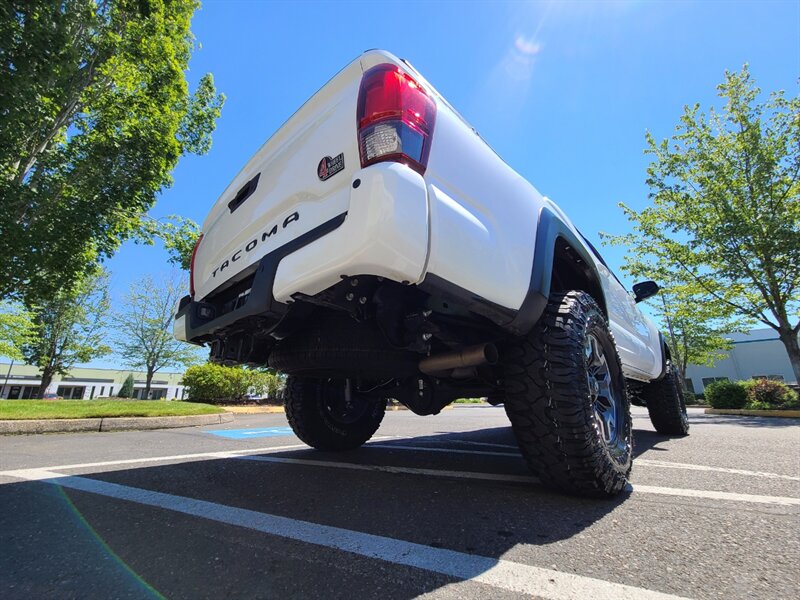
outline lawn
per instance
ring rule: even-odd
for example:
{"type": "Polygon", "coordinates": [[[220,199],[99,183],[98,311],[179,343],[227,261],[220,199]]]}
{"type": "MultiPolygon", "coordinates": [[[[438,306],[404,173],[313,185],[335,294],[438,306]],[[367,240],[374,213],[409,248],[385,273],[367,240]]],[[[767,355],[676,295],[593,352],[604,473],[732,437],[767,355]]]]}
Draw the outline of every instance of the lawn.
{"type": "Polygon", "coordinates": [[[206,404],[176,401],[156,400],[152,401],[94,400],[0,400],[0,419],[68,419],[102,417],[132,417],[177,416],[221,413],[225,411],[218,407],[206,404]]]}

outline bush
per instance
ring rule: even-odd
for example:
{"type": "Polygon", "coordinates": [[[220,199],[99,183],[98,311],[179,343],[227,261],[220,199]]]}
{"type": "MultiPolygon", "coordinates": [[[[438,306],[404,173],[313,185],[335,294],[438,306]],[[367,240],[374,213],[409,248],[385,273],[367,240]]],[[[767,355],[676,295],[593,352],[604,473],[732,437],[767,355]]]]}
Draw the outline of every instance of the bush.
{"type": "Polygon", "coordinates": [[[796,393],[784,384],[778,381],[764,379],[747,381],[744,386],[747,394],[747,408],[758,410],[776,410],[796,408],[800,407],[800,402],[796,393]]]}
{"type": "Polygon", "coordinates": [[[716,381],[705,387],[704,393],[706,401],[710,404],[712,408],[725,409],[739,409],[744,408],[747,403],[747,393],[744,385],[738,382],[720,381],[716,381]]]}
{"type": "Polygon", "coordinates": [[[117,395],[120,398],[130,398],[133,396],[134,386],[134,379],[132,374],[129,374],[123,383],[117,395]]]}
{"type": "Polygon", "coordinates": [[[233,404],[247,402],[246,395],[252,393],[258,395],[267,395],[273,399],[283,384],[282,378],[274,373],[270,372],[239,367],[231,367],[210,363],[189,367],[185,373],[182,382],[187,388],[189,401],[216,404],[233,404]]]}
{"type": "Polygon", "coordinates": [[[686,405],[692,405],[704,403],[697,399],[697,397],[694,393],[688,390],[684,390],[684,398],[686,405]]]}

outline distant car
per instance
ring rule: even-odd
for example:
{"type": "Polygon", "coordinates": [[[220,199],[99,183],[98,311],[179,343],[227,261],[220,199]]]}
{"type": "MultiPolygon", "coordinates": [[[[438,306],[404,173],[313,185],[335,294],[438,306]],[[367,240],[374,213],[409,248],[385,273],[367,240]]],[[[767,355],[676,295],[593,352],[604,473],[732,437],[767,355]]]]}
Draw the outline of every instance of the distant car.
{"type": "Polygon", "coordinates": [[[55,393],[46,393],[43,395],[43,399],[48,400],[59,400],[64,398],[55,393]]]}
{"type": "Polygon", "coordinates": [[[258,402],[265,399],[265,396],[264,396],[260,394],[245,394],[243,397],[244,400],[250,402],[248,401],[258,402]]]}

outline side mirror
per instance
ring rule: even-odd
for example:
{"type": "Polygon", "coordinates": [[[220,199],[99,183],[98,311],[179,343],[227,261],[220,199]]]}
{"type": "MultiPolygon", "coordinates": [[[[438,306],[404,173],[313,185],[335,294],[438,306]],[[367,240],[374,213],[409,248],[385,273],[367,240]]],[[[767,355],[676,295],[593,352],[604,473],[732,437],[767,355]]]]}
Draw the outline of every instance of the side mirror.
{"type": "Polygon", "coordinates": [[[634,297],[636,304],[655,295],[660,289],[658,285],[653,281],[645,281],[635,284],[633,287],[634,297]]]}

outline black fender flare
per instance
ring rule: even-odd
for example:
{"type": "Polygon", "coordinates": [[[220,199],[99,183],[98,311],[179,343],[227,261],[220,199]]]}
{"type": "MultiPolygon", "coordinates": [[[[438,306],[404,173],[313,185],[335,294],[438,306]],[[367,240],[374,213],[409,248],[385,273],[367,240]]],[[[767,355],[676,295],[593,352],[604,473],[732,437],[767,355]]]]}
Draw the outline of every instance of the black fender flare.
{"type": "MultiPolygon", "coordinates": [[[[517,313],[510,322],[504,324],[504,328],[517,335],[527,334],[535,325],[545,310],[550,294],[557,240],[561,239],[580,257],[590,271],[598,288],[602,292],[602,285],[593,260],[586,246],[554,211],[545,205],[540,212],[536,235],[531,277],[527,293],[517,313]]],[[[604,296],[594,299],[601,305],[601,309],[607,314],[604,296]]]]}
{"type": "Polygon", "coordinates": [[[671,358],[671,352],[665,338],[663,334],[659,330],[659,344],[661,351],[661,361],[662,365],[660,374],[652,381],[659,381],[663,379],[666,374],[667,370],[667,363],[671,358]]]}

